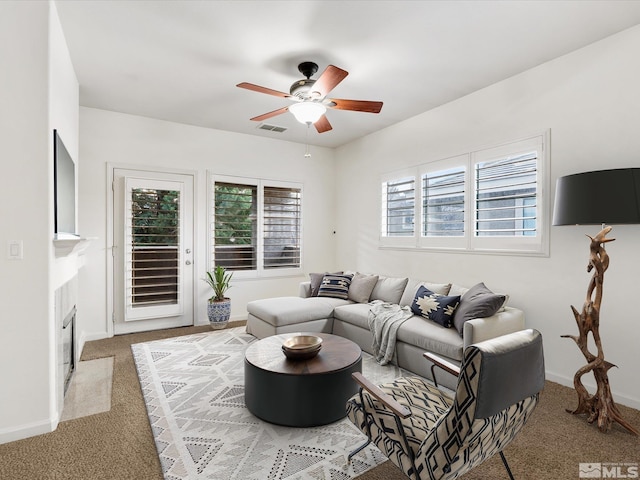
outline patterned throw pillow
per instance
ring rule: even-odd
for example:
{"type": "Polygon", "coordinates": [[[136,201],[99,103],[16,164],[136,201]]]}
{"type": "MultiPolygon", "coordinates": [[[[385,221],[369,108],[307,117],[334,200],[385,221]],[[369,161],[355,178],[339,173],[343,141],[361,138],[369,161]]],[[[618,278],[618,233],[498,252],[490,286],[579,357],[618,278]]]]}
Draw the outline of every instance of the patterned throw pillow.
{"type": "Polygon", "coordinates": [[[453,324],[454,313],[460,302],[460,296],[447,296],[436,294],[422,285],[417,291],[411,309],[415,314],[434,321],[446,328],[450,328],[453,324]]]}
{"type": "MultiPolygon", "coordinates": [[[[310,273],[310,283],[311,291],[310,296],[314,297],[318,296],[318,292],[323,279],[325,274],[331,273],[329,272],[322,273],[310,273]]],[[[343,271],[337,271],[333,274],[343,274],[343,271]]]]}
{"type": "Polygon", "coordinates": [[[348,293],[351,282],[353,276],[351,275],[325,274],[324,276],[318,292],[318,297],[329,297],[347,300],[348,298],[348,293]]]}

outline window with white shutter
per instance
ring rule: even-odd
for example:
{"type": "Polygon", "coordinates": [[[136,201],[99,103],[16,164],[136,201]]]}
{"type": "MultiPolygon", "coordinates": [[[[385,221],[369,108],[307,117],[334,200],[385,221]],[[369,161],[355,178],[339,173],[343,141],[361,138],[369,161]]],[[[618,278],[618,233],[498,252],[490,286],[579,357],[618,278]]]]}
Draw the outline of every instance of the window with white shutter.
{"type": "Polygon", "coordinates": [[[401,172],[387,174],[382,184],[382,227],[381,246],[426,248],[446,251],[548,255],[548,240],[547,196],[549,163],[548,142],[549,131],[541,135],[416,166],[413,175],[407,174],[408,169],[401,172]],[[420,178],[420,189],[415,189],[414,178],[420,178]],[[414,205],[419,206],[418,214],[414,214],[414,205]],[[405,242],[398,241],[403,237],[407,237],[405,242]],[[421,233],[416,239],[415,230],[421,233]],[[389,241],[393,237],[399,237],[394,241],[389,241]]]}
{"type": "Polygon", "coordinates": [[[211,175],[212,195],[211,209],[212,241],[211,268],[219,265],[237,273],[234,278],[279,274],[287,274],[301,270],[302,216],[302,189],[299,185],[274,182],[258,179],[234,178],[211,175]]]}
{"type": "Polygon", "coordinates": [[[537,221],[536,209],[537,187],[537,151],[527,153],[486,162],[480,162],[475,164],[475,202],[476,206],[475,215],[475,236],[535,236],[537,221]]]}
{"type": "Polygon", "coordinates": [[[289,188],[264,186],[263,192],[264,198],[263,218],[264,264],[264,269],[293,268],[300,267],[301,219],[301,190],[297,188],[289,188]]]}
{"type": "Polygon", "coordinates": [[[422,235],[426,237],[462,237],[465,233],[465,167],[457,167],[438,171],[426,173],[422,176],[422,235]]]}
{"type": "Polygon", "coordinates": [[[178,283],[179,213],[180,191],[142,188],[132,188],[131,193],[131,258],[130,269],[131,287],[130,300],[133,308],[152,305],[178,304],[178,283]]]}
{"type": "Polygon", "coordinates": [[[477,151],[472,153],[470,167],[473,171],[473,197],[471,201],[474,206],[470,242],[470,248],[479,251],[500,251],[510,253],[548,254],[548,230],[549,220],[546,216],[547,208],[548,163],[547,134],[477,151]]]}
{"type": "Polygon", "coordinates": [[[129,177],[124,179],[124,205],[123,254],[124,322],[153,318],[164,318],[183,314],[184,308],[184,273],[182,269],[181,253],[184,247],[181,232],[185,206],[182,203],[184,192],[184,185],[179,181],[148,179],[129,177]]]}
{"type": "Polygon", "coordinates": [[[214,223],[213,238],[215,265],[219,265],[233,271],[244,270],[255,270],[257,265],[257,185],[251,185],[222,182],[215,182],[214,187],[214,223]]]}
{"type": "Polygon", "coordinates": [[[414,237],[415,233],[415,177],[403,177],[382,182],[382,237],[414,237]]]}

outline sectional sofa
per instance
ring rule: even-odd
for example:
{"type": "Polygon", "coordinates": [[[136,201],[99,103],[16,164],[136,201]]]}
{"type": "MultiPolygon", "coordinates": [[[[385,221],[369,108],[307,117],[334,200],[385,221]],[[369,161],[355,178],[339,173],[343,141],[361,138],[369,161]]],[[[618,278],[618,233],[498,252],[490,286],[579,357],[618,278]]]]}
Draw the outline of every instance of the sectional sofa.
{"type": "MultiPolygon", "coordinates": [[[[507,297],[493,294],[481,283],[469,289],[455,284],[430,282],[414,279],[359,274],[354,272],[346,293],[321,292],[329,274],[311,274],[311,281],[301,283],[298,297],[281,297],[256,300],[248,303],[247,332],[259,338],[277,334],[301,332],[318,332],[331,333],[345,337],[357,343],[364,352],[372,353],[373,335],[369,326],[369,312],[376,300],[389,304],[416,309],[416,295],[426,290],[435,296],[460,297],[454,317],[459,313],[466,316],[464,320],[458,316],[458,326],[446,327],[421,315],[412,315],[398,327],[395,348],[395,362],[401,367],[426,378],[432,379],[431,365],[423,356],[423,352],[432,352],[457,365],[461,363],[463,351],[468,345],[526,328],[524,314],[521,310],[506,305],[507,297]],[[476,318],[473,314],[487,312],[483,299],[494,302],[489,311],[492,315],[476,318]],[[495,296],[503,299],[497,305],[495,296]]],[[[438,383],[451,388],[455,387],[456,379],[449,375],[437,373],[438,383]]]]}

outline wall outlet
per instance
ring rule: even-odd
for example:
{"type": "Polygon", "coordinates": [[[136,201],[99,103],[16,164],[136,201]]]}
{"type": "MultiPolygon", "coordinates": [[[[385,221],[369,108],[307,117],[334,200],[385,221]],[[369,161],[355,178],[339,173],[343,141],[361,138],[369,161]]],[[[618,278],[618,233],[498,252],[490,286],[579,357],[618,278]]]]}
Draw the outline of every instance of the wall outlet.
{"type": "Polygon", "coordinates": [[[23,240],[9,240],[8,243],[8,258],[11,260],[23,260],[23,240]]]}

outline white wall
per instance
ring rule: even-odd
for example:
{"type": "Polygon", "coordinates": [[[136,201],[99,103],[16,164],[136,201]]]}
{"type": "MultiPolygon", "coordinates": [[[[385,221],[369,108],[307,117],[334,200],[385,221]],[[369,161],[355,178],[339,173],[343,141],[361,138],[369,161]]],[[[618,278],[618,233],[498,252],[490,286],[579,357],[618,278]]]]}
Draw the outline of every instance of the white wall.
{"type": "Polygon", "coordinates": [[[2,319],[0,323],[0,364],[4,365],[0,393],[0,438],[11,438],[15,431],[24,428],[36,432],[46,431],[49,424],[49,330],[48,326],[49,312],[48,244],[50,240],[48,208],[48,157],[47,61],[48,9],[46,4],[31,2],[21,4],[1,2],[0,7],[0,62],[3,72],[0,93],[0,132],[3,149],[3,186],[0,190],[0,216],[4,223],[0,232],[2,253],[0,257],[0,304],[2,308],[2,319]],[[22,240],[24,248],[24,260],[7,260],[7,245],[10,240],[22,240]]]}
{"type": "MultiPolygon", "coordinates": [[[[581,310],[590,276],[586,271],[589,245],[585,233],[596,234],[599,227],[551,227],[550,257],[546,258],[382,250],[378,248],[380,189],[380,177],[382,173],[439,159],[551,129],[551,192],[546,192],[552,203],[556,177],[584,171],[623,167],[640,167],[640,90],[637,85],[640,74],[640,26],[631,29],[475,93],[337,149],[336,156],[338,202],[349,202],[350,209],[337,209],[337,258],[339,267],[472,285],[483,280],[492,290],[510,293],[510,304],[525,311],[528,326],[539,329],[544,335],[547,378],[572,386],[574,372],[586,362],[572,340],[559,338],[561,334],[578,334],[569,305],[581,310]]],[[[640,226],[615,226],[610,236],[617,240],[606,247],[612,260],[605,279],[600,329],[606,358],[620,367],[609,371],[609,376],[615,398],[619,403],[640,407],[640,383],[636,380],[640,357],[637,341],[640,330],[640,313],[633,307],[640,264],[640,226]]],[[[594,384],[591,376],[584,376],[585,384],[594,384]]]]}
{"type": "MultiPolygon", "coordinates": [[[[54,229],[53,212],[54,199],[53,184],[53,129],[57,130],[78,170],[79,158],[78,152],[79,120],[79,86],[55,5],[51,1],[49,29],[49,125],[48,133],[50,158],[49,189],[49,248],[51,261],[50,276],[50,296],[57,289],[76,275],[80,264],[77,255],[55,257],[51,240],[54,229]]],[[[58,420],[63,412],[64,376],[62,358],[62,342],[61,337],[62,325],[55,322],[54,301],[50,297],[50,335],[56,347],[52,349],[50,357],[50,387],[51,391],[50,416],[58,420]]],[[[77,315],[82,316],[81,310],[77,315]]]]}
{"type": "MultiPolygon", "coordinates": [[[[80,327],[87,339],[101,338],[107,335],[106,299],[107,257],[111,243],[106,237],[107,217],[107,164],[134,167],[189,170],[196,172],[196,209],[195,286],[198,298],[195,307],[195,324],[207,324],[206,300],[211,295],[209,287],[202,280],[207,269],[208,238],[207,223],[207,170],[223,175],[245,176],[303,183],[303,264],[305,273],[330,267],[335,263],[333,233],[334,227],[334,152],[325,148],[312,148],[312,159],[305,159],[303,145],[197,127],[89,108],[80,108],[80,130],[79,219],[80,234],[89,237],[97,237],[84,256],[85,264],[80,273],[80,306],[84,312],[80,327]]],[[[252,299],[297,294],[302,276],[262,280],[234,280],[229,295],[232,300],[232,319],[246,319],[246,303],[252,299]]]]}
{"type": "Polygon", "coordinates": [[[0,443],[50,431],[57,425],[59,405],[57,395],[57,350],[53,321],[53,293],[58,276],[55,272],[52,247],[53,229],[53,119],[63,124],[72,144],[77,142],[77,95],[66,95],[74,86],[68,82],[74,77],[54,7],[48,2],[0,2],[0,64],[2,68],[2,86],[0,90],[0,141],[3,147],[3,184],[0,190],[0,218],[4,227],[0,230],[0,302],[2,306],[0,324],[0,363],[3,367],[0,394],[0,443]],[[8,260],[7,244],[13,240],[23,241],[23,260],[8,260]],[[50,104],[50,98],[59,94],[59,100],[50,104]],[[76,113],[75,128],[72,117],[74,108],[76,113]]]}
{"type": "MultiPolygon", "coordinates": [[[[449,281],[467,285],[483,280],[491,289],[509,292],[512,304],[525,310],[528,324],[543,331],[549,379],[569,384],[575,370],[585,362],[572,342],[558,336],[576,331],[569,304],[581,308],[588,280],[586,233],[596,233],[593,227],[552,227],[549,258],[448,254],[378,250],[379,210],[379,180],[382,173],[551,129],[552,186],[560,175],[596,169],[639,166],[640,91],[636,86],[640,73],[640,26],[632,29],[334,151],[315,147],[311,161],[302,157],[304,146],[270,139],[234,134],[87,108],[77,111],[77,83],[52,2],[0,2],[0,63],[3,72],[0,93],[0,140],[3,146],[3,187],[0,191],[0,246],[6,253],[9,241],[23,240],[24,260],[8,260],[7,253],[0,254],[0,361],[3,367],[0,394],[0,443],[52,430],[57,422],[56,347],[53,326],[53,291],[75,273],[78,259],[54,259],[52,247],[52,128],[61,130],[70,153],[79,163],[79,230],[82,235],[97,238],[83,258],[84,267],[80,271],[79,328],[87,339],[107,336],[106,269],[109,242],[106,236],[107,164],[189,170],[197,172],[196,285],[198,292],[196,323],[206,324],[205,301],[210,294],[201,279],[206,269],[206,169],[227,175],[248,175],[304,183],[304,273],[339,267],[449,281]],[[78,148],[78,124],[82,135],[78,148]]],[[[621,367],[608,373],[617,401],[640,408],[640,385],[635,377],[640,360],[637,344],[638,315],[632,305],[640,257],[638,226],[615,226],[612,235],[617,240],[607,246],[612,260],[606,278],[601,329],[607,359],[621,367]]],[[[254,298],[296,294],[299,277],[267,280],[237,281],[231,291],[234,318],[244,317],[246,302],[254,298]]]]}

